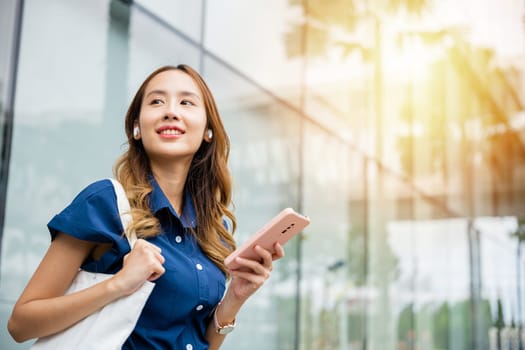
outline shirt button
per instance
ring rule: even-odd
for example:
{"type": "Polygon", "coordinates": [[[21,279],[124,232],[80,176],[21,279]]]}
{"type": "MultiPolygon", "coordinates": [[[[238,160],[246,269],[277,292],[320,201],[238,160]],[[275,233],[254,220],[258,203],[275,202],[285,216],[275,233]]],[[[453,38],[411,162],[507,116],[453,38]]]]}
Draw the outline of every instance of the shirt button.
{"type": "Polygon", "coordinates": [[[196,268],[199,270],[203,270],[203,266],[199,263],[197,265],[196,263],[196,268]]]}
{"type": "Polygon", "coordinates": [[[186,344],[186,347],[185,345],[186,350],[192,350],[193,348],[192,344],[186,344]]]}
{"type": "Polygon", "coordinates": [[[176,243],[181,243],[182,241],[182,237],[180,236],[176,236],[175,239],[176,243]]]}
{"type": "Polygon", "coordinates": [[[203,305],[198,305],[196,308],[197,311],[201,311],[203,309],[203,305]]]}

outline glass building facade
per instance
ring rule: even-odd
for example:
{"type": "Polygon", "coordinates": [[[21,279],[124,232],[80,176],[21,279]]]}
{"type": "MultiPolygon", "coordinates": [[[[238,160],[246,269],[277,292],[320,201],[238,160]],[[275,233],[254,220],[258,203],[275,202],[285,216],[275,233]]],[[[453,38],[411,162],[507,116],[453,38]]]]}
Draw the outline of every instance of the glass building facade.
{"type": "Polygon", "coordinates": [[[277,263],[271,280],[247,303],[239,315],[237,331],[228,336],[222,349],[279,350],[422,350],[525,349],[525,67],[525,2],[521,0],[450,1],[194,0],[117,1],[113,0],[0,0],[0,204],[0,350],[28,349],[31,342],[17,344],[7,335],[6,322],[13,305],[48,247],[49,237],[45,224],[89,182],[108,176],[126,140],[123,130],[124,113],[132,96],[146,75],[160,65],[186,63],[200,71],[212,89],[232,142],[230,167],[234,178],[235,213],[238,219],[237,242],[242,242],[284,207],[293,207],[311,218],[311,226],[286,246],[286,257],[277,263]]]}

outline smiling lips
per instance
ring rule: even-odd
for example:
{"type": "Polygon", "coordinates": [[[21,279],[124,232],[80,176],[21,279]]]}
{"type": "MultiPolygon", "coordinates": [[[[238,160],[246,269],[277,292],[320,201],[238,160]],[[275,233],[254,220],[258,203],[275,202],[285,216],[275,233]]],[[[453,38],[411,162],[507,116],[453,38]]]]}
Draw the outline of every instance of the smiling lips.
{"type": "Polygon", "coordinates": [[[181,129],[177,127],[173,126],[165,126],[158,129],[157,128],[157,133],[162,136],[167,137],[171,137],[178,136],[184,134],[184,131],[181,129]]]}

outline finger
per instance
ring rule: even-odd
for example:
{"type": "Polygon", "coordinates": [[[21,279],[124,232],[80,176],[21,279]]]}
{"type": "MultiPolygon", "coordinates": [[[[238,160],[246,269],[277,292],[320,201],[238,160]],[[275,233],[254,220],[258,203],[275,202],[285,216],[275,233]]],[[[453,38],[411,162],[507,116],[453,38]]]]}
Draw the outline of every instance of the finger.
{"type": "Polygon", "coordinates": [[[272,260],[275,260],[273,261],[280,259],[285,256],[285,252],[283,246],[278,242],[277,241],[274,245],[274,253],[272,256],[272,260]]]}
{"type": "Polygon", "coordinates": [[[151,249],[156,252],[161,253],[161,248],[143,239],[137,239],[136,243],[135,243],[133,248],[142,249],[151,249]]]}
{"type": "Polygon", "coordinates": [[[164,256],[157,251],[154,251],[148,250],[147,254],[148,256],[147,261],[149,262],[151,271],[152,271],[152,274],[158,275],[162,275],[165,271],[163,264],[165,260],[164,256]]]}
{"type": "Polygon", "coordinates": [[[254,285],[258,288],[263,285],[266,279],[263,276],[244,271],[236,270],[231,272],[232,276],[245,280],[245,281],[254,285]]]}
{"type": "Polygon", "coordinates": [[[267,250],[263,248],[259,245],[256,245],[254,248],[255,252],[261,257],[262,263],[266,268],[271,270],[272,266],[272,254],[267,250]]]}
{"type": "Polygon", "coordinates": [[[165,268],[164,267],[160,265],[158,268],[156,268],[154,272],[149,276],[147,280],[151,282],[152,281],[154,281],[161,277],[165,272],[165,268]]]}
{"type": "Polygon", "coordinates": [[[163,264],[165,260],[165,258],[163,257],[161,249],[155,245],[143,240],[138,245],[136,244],[134,248],[135,251],[143,253],[150,257],[152,257],[156,260],[163,264]]]}
{"type": "MultiPolygon", "coordinates": [[[[236,262],[241,266],[239,267],[243,267],[247,268],[253,272],[251,274],[262,275],[265,279],[268,278],[270,273],[268,268],[262,265],[260,262],[252,260],[239,257],[236,257],[236,262]]],[[[244,272],[250,274],[250,272],[239,268],[234,271],[240,272],[238,271],[244,272]]]]}
{"type": "Polygon", "coordinates": [[[165,260],[165,257],[159,252],[155,251],[154,253],[153,251],[153,255],[156,260],[161,264],[164,264],[165,260]]]}
{"type": "Polygon", "coordinates": [[[150,243],[151,242],[146,242],[150,248],[154,250],[156,252],[161,253],[162,251],[162,249],[154,244],[150,243]]]}

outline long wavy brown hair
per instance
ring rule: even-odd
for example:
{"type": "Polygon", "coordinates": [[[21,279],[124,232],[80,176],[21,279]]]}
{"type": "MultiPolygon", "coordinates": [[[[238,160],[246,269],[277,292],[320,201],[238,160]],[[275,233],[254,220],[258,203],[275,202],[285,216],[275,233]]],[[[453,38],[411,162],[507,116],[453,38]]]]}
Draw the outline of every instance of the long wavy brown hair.
{"type": "Polygon", "coordinates": [[[128,149],[116,162],[113,171],[117,180],[121,182],[129,198],[133,220],[128,229],[137,232],[137,236],[144,238],[156,236],[161,233],[160,223],[151,211],[149,203],[149,194],[153,191],[149,179],[152,173],[148,156],[141,141],[133,139],[133,128],[139,117],[145,91],[150,80],[159,73],[171,70],[178,70],[187,74],[192,78],[199,88],[203,97],[207,121],[207,127],[213,131],[213,139],[209,142],[203,142],[195,154],[192,161],[185,185],[185,191],[189,191],[195,209],[197,221],[196,229],[192,231],[200,247],[205,253],[224,273],[228,274],[223,260],[236,246],[232,235],[236,228],[236,219],[229,207],[231,205],[232,181],[227,165],[230,147],[229,139],[220,117],[215,101],[206,83],[196,71],[187,65],[165,66],[157,69],[148,76],[137,91],[128,109],[125,120],[125,130],[127,137],[128,149]],[[225,219],[231,229],[231,234],[224,225],[225,219]]]}

